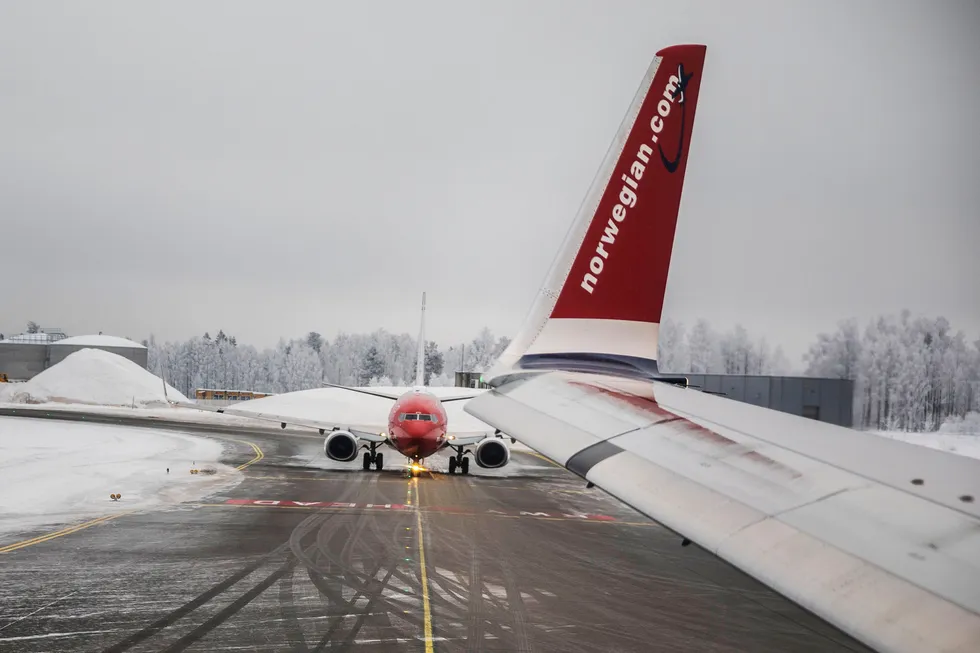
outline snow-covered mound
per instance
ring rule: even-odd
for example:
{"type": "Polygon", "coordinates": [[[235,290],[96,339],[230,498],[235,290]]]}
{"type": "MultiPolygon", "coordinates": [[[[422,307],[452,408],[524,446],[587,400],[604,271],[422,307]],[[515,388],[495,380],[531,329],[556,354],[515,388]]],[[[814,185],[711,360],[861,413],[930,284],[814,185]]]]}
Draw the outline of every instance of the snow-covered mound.
{"type": "Polygon", "coordinates": [[[980,412],[969,412],[963,417],[953,415],[946,419],[939,429],[941,433],[976,435],[980,436],[980,412]]]}
{"type": "MultiPolygon", "coordinates": [[[[71,403],[116,406],[138,406],[167,405],[162,380],[139,365],[117,354],[97,349],[83,349],[69,355],[63,360],[25,383],[10,384],[2,390],[0,401],[19,403],[71,403]]],[[[186,397],[168,385],[166,391],[172,400],[187,401],[186,397]]]]}
{"type": "Polygon", "coordinates": [[[99,335],[91,335],[75,336],[52,342],[51,344],[56,346],[67,345],[72,346],[101,347],[114,347],[143,349],[147,348],[140,343],[116,336],[97,334],[99,335]]]}
{"type": "Polygon", "coordinates": [[[980,436],[974,435],[936,432],[919,433],[911,432],[870,431],[877,435],[906,442],[920,446],[936,449],[963,456],[980,459],[980,436]]]}

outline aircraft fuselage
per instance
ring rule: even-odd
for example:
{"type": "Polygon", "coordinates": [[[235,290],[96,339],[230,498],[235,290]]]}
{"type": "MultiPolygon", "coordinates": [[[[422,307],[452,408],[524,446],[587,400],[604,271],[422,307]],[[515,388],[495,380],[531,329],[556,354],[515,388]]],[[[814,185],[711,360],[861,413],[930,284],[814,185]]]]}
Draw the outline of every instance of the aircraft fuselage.
{"type": "Polygon", "coordinates": [[[433,454],[444,446],[447,436],[447,417],[446,412],[439,398],[421,388],[414,388],[398,398],[392,407],[388,419],[389,442],[398,452],[416,462],[423,460],[433,454]]]}

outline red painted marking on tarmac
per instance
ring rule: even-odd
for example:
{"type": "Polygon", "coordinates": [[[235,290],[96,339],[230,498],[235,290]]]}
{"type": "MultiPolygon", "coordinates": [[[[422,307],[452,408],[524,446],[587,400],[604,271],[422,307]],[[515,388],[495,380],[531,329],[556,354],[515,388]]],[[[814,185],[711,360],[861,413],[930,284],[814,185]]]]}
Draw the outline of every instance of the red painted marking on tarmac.
{"type": "MultiPolygon", "coordinates": [[[[579,519],[585,521],[601,521],[612,522],[617,521],[615,517],[606,515],[596,514],[514,510],[480,509],[469,508],[462,506],[424,506],[423,511],[435,511],[453,513],[515,517],[532,517],[558,519],[579,519]]],[[[224,502],[228,505],[248,505],[278,507],[370,509],[401,511],[416,508],[403,504],[379,504],[319,501],[306,502],[289,500],[235,499],[229,499],[224,502]]]]}

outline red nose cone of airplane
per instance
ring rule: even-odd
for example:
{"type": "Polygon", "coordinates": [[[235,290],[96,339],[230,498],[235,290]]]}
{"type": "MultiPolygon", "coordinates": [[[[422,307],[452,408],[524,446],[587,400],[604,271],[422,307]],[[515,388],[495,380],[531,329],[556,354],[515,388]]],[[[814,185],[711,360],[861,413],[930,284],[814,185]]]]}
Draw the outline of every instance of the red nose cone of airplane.
{"type": "Polygon", "coordinates": [[[393,440],[399,452],[411,458],[418,459],[424,459],[434,454],[441,446],[442,429],[438,427],[433,428],[431,424],[423,422],[407,422],[392,430],[393,440]]]}

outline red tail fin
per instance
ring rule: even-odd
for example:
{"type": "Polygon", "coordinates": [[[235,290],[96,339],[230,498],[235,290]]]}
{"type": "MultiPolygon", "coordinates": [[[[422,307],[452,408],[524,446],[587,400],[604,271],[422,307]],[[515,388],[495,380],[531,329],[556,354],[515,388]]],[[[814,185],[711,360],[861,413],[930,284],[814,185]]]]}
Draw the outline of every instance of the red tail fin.
{"type": "Polygon", "coordinates": [[[705,46],[675,46],[657,53],[662,58],[635,121],[592,217],[590,225],[551,316],[555,318],[598,318],[659,323],[695,113],[705,52],[705,46]]]}
{"type": "Polygon", "coordinates": [[[640,87],[573,226],[524,329],[501,359],[500,364],[521,368],[576,369],[643,375],[656,375],[657,337],[706,49],[704,45],[678,45],[659,51],[640,87]]]}

